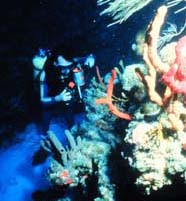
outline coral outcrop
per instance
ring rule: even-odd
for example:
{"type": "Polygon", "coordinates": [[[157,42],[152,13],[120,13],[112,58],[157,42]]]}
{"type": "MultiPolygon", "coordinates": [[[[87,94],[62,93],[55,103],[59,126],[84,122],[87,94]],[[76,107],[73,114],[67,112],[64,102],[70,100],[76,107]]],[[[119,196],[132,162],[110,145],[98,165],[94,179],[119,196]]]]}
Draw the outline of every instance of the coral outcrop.
{"type": "MultiPolygon", "coordinates": [[[[142,63],[125,66],[120,62],[121,71],[117,66],[107,78],[108,83],[101,78],[97,67],[98,83],[94,77],[84,95],[84,101],[86,109],[86,117],[81,124],[74,126],[70,131],[66,131],[66,135],[69,142],[69,146],[65,147],[60,143],[53,133],[49,132],[48,138],[43,145],[48,150],[53,153],[51,164],[48,174],[48,178],[53,185],[61,186],[65,186],[69,189],[77,190],[77,187],[81,187],[82,194],[90,199],[90,197],[89,185],[95,187],[94,195],[92,195],[91,199],[97,201],[112,201],[116,200],[116,190],[121,186],[115,186],[112,177],[119,179],[118,185],[125,182],[119,178],[125,173],[121,171],[115,172],[117,161],[121,163],[121,155],[123,161],[127,161],[128,165],[136,174],[136,185],[142,187],[145,193],[149,194],[160,189],[164,186],[174,184],[174,177],[178,176],[182,178],[186,181],[186,133],[185,82],[186,78],[185,73],[185,36],[171,44],[171,49],[174,57],[166,61],[161,59],[167,54],[166,49],[159,54],[158,44],[161,27],[164,23],[167,10],[166,5],[159,8],[155,17],[148,27],[144,47],[143,60],[142,63]],[[113,176],[110,172],[114,172],[113,176]]],[[[72,191],[67,191],[65,199],[73,200],[73,195],[72,191]]]]}

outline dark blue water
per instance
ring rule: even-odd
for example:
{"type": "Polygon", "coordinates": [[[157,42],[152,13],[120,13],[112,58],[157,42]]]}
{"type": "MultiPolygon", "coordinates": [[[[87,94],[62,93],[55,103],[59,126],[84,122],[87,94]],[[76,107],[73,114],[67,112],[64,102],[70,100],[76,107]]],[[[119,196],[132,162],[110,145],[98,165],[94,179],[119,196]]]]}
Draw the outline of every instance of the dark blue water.
{"type": "Polygon", "coordinates": [[[36,126],[33,124],[31,124],[26,127],[24,132],[18,134],[16,141],[20,141],[10,147],[5,149],[1,148],[0,153],[0,170],[1,174],[0,179],[0,201],[28,201],[32,200],[31,197],[32,192],[38,189],[46,189],[50,186],[45,177],[46,171],[49,164],[49,160],[42,164],[37,166],[32,166],[32,159],[34,152],[38,149],[39,145],[39,141],[40,139],[37,130],[36,126]]]}

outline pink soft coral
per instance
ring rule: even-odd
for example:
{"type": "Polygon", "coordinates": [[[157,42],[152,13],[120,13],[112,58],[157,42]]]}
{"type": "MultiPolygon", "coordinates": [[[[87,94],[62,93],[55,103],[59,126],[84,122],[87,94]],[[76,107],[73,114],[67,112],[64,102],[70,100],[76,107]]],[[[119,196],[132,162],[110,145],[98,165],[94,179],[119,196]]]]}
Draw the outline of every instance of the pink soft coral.
{"type": "Polygon", "coordinates": [[[178,40],[176,47],[175,46],[176,58],[174,64],[170,67],[169,71],[163,74],[162,79],[163,82],[170,88],[172,92],[177,94],[181,94],[185,95],[186,93],[186,35],[178,40]]]}
{"type": "Polygon", "coordinates": [[[169,65],[169,64],[162,61],[158,54],[157,43],[159,38],[159,34],[164,21],[167,10],[167,6],[161,6],[158,10],[156,15],[154,19],[149,26],[147,34],[147,38],[144,45],[144,49],[143,58],[146,63],[148,67],[148,74],[141,77],[147,87],[148,93],[150,100],[165,108],[167,113],[168,118],[172,129],[178,131],[182,131],[186,128],[183,118],[181,118],[181,114],[185,114],[185,111],[183,109],[184,104],[186,95],[186,36],[179,39],[175,47],[175,53],[176,57],[173,65],[169,65]],[[166,86],[166,88],[163,95],[160,95],[156,90],[158,82],[157,81],[157,74],[162,75],[162,81],[166,86]],[[183,99],[179,98],[179,94],[183,95],[183,99]]]}

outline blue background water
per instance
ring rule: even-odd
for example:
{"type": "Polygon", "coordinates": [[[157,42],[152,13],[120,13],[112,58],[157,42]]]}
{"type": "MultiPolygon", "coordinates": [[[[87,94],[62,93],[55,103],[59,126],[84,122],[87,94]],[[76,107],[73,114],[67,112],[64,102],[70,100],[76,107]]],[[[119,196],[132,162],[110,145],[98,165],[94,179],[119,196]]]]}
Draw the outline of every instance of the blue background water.
{"type": "MultiPolygon", "coordinates": [[[[0,9],[0,56],[1,60],[0,75],[0,82],[1,96],[0,100],[1,106],[0,111],[1,115],[0,120],[0,138],[1,142],[0,155],[0,201],[30,201],[32,192],[39,189],[42,190],[49,189],[50,185],[44,177],[50,160],[46,160],[42,165],[32,166],[31,162],[34,152],[38,149],[39,145],[40,137],[37,129],[39,104],[34,95],[33,88],[32,67],[31,60],[36,51],[39,47],[48,48],[52,48],[60,44],[64,49],[64,54],[70,57],[85,55],[92,52],[96,55],[97,63],[100,67],[101,73],[109,72],[112,67],[116,65],[121,58],[128,64],[141,61],[141,58],[135,55],[131,48],[133,42],[137,31],[146,27],[149,22],[155,14],[157,7],[164,1],[159,1],[153,2],[148,6],[137,13],[122,25],[118,25],[108,28],[105,26],[112,20],[105,16],[100,17],[99,14],[102,8],[97,8],[95,0],[90,1],[84,0],[65,0],[67,1],[57,0],[49,1],[45,0],[37,1],[14,0],[12,1],[4,1],[0,9]],[[11,110],[3,101],[7,102],[13,98],[18,105],[18,110],[11,110]],[[20,101],[15,99],[20,96],[20,101]]],[[[175,23],[179,26],[183,25],[186,19],[184,13],[175,15],[171,11],[168,15],[168,21],[175,23]]],[[[53,128],[64,143],[66,143],[63,133],[64,126],[60,127],[54,123],[53,128]]]]}

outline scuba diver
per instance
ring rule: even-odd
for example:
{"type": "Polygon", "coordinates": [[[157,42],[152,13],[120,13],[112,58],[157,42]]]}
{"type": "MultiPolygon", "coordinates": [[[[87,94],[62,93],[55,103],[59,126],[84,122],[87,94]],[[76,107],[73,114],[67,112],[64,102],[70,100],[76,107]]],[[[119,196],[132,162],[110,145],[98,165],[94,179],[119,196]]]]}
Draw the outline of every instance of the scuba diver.
{"type": "MultiPolygon", "coordinates": [[[[45,51],[47,52],[40,51],[41,55],[41,60],[37,63],[41,64],[39,69],[41,69],[39,74],[40,92],[40,99],[43,111],[42,112],[42,135],[46,135],[46,133],[49,129],[50,122],[53,116],[58,115],[64,115],[69,130],[74,124],[74,120],[73,118],[76,111],[78,107],[84,106],[82,94],[82,90],[85,86],[84,72],[91,68],[95,65],[95,57],[91,54],[85,57],[80,57],[72,58],[71,60],[67,60],[62,54],[58,53],[51,53],[51,51],[45,51]]],[[[34,65],[34,59],[33,62],[34,65]]]]}

